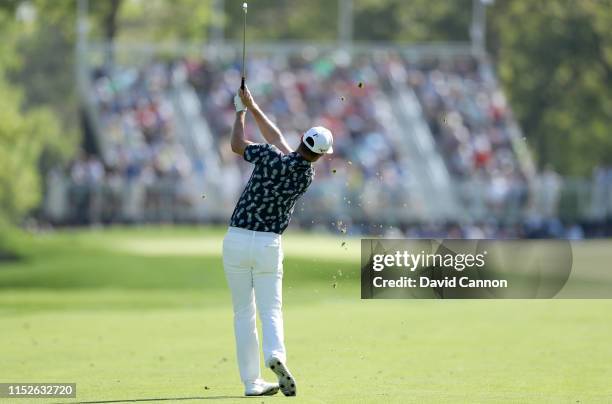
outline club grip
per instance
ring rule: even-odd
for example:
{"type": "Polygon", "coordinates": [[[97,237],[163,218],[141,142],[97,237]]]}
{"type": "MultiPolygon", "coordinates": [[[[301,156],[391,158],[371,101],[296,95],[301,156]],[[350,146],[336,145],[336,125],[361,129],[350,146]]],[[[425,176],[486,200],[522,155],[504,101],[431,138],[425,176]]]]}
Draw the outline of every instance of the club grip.
{"type": "Polygon", "coordinates": [[[240,88],[244,90],[245,88],[245,77],[242,77],[241,80],[241,84],[240,88]]]}

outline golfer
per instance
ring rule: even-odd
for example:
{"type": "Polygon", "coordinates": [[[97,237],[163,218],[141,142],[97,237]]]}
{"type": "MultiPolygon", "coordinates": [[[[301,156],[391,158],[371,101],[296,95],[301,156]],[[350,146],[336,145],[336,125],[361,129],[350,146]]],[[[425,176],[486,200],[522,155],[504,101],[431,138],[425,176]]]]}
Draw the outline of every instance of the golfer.
{"type": "Polygon", "coordinates": [[[231,136],[231,149],[254,165],[253,172],[240,197],[231,217],[229,228],[223,242],[223,266],[232,296],[237,357],[241,380],[245,386],[245,396],[274,395],[280,390],[287,396],[296,396],[296,382],[288,369],[284,341],[282,306],[283,253],[281,243],[281,235],[288,225],[297,199],[307,190],[314,177],[313,163],[325,154],[332,153],[333,134],[324,127],[313,127],[304,134],[297,150],[292,150],[279,130],[266,116],[255,102],[246,86],[235,97],[236,116],[231,136]],[[258,334],[256,327],[256,307],[259,313],[263,334],[263,349],[265,364],[278,376],[278,384],[265,382],[261,377],[258,334]],[[251,111],[259,129],[267,143],[254,143],[245,139],[244,132],[246,110],[251,111]]]}

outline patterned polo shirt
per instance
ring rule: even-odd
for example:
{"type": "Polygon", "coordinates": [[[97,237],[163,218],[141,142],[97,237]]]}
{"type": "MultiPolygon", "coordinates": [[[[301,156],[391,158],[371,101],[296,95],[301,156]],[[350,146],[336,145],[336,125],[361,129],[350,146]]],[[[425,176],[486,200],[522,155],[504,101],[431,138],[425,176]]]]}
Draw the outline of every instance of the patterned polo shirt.
{"type": "Polygon", "coordinates": [[[297,200],[307,189],[314,177],[314,170],[310,162],[305,159],[296,151],[285,155],[275,146],[268,144],[251,144],[245,148],[244,159],[255,166],[250,178],[240,197],[231,217],[230,226],[238,227],[251,230],[282,234],[288,225],[297,200]]]}

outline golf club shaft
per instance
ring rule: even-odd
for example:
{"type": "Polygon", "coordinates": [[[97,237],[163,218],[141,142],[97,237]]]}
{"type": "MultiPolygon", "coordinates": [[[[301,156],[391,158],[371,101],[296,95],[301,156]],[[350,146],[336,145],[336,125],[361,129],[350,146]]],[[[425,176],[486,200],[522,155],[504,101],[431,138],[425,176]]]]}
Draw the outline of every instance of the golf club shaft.
{"type": "Polygon", "coordinates": [[[245,89],[245,81],[246,77],[245,70],[245,66],[246,44],[246,31],[247,13],[246,8],[243,7],[244,14],[243,27],[243,41],[242,62],[242,74],[241,85],[241,89],[245,89]]]}

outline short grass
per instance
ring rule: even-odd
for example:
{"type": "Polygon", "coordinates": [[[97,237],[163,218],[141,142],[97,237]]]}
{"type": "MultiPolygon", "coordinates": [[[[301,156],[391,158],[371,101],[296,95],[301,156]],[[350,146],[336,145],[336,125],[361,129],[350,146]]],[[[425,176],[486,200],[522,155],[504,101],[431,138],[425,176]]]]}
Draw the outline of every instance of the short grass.
{"type": "MultiPolygon", "coordinates": [[[[289,362],[300,386],[295,402],[449,402],[517,402],[584,403],[612,401],[612,315],[612,300],[384,301],[359,300],[359,240],[304,234],[285,235],[285,322],[289,362]],[[314,259],[310,252],[320,251],[314,259]]],[[[21,261],[0,264],[0,382],[77,382],[78,401],[149,400],[192,402],[277,402],[288,399],[281,396],[244,399],[235,362],[230,300],[222,272],[219,249],[223,232],[220,228],[155,228],[66,231],[23,238],[22,245],[27,256],[21,261]]],[[[593,258],[610,246],[605,241],[582,245],[576,253],[593,258]]],[[[74,400],[37,400],[38,403],[74,400]]]]}

